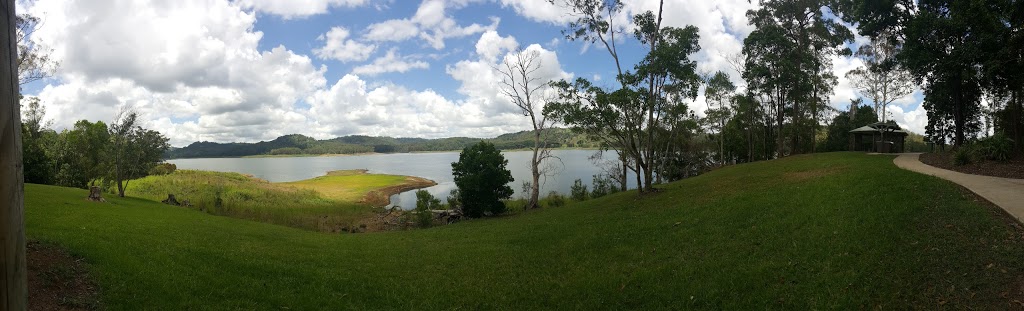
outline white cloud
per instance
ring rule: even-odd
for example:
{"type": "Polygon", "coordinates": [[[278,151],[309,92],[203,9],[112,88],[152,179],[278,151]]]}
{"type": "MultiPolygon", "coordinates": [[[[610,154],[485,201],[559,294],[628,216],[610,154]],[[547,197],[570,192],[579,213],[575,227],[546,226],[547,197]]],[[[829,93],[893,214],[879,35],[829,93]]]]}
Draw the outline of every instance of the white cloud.
{"type": "Polygon", "coordinates": [[[459,25],[454,18],[448,15],[448,9],[463,7],[473,0],[454,1],[432,0],[424,0],[412,17],[405,19],[394,19],[372,24],[365,31],[364,38],[373,41],[404,41],[417,36],[434,49],[441,50],[445,48],[447,39],[464,37],[496,29],[501,20],[496,17],[491,17],[491,25],[482,25],[475,23],[464,26],[459,25]]]}
{"type": "Polygon", "coordinates": [[[296,103],[315,90],[325,86],[324,67],[317,68],[308,57],[296,54],[281,45],[265,52],[257,49],[262,33],[251,30],[256,18],[234,4],[223,1],[177,1],[172,4],[160,1],[149,3],[139,1],[115,5],[102,1],[55,1],[39,0],[28,11],[45,17],[46,25],[35,32],[35,39],[47,42],[54,49],[53,56],[63,64],[57,74],[60,83],[44,86],[38,94],[58,128],[67,128],[79,119],[110,120],[121,104],[135,106],[150,124],[170,138],[175,146],[197,140],[242,141],[271,138],[302,129],[302,125],[290,123],[298,117],[296,103]]]}
{"type": "Polygon", "coordinates": [[[407,19],[395,19],[369,25],[364,36],[365,39],[373,41],[403,41],[416,36],[419,34],[419,30],[415,23],[407,19]]]}
{"type": "Polygon", "coordinates": [[[425,69],[429,68],[429,64],[424,61],[412,59],[411,57],[404,57],[397,54],[396,49],[392,49],[387,52],[385,56],[375,59],[372,63],[360,66],[353,69],[353,73],[360,75],[375,75],[383,73],[396,72],[403,73],[415,69],[425,69]]]}
{"type": "MultiPolygon", "coordinates": [[[[507,42],[515,42],[515,38],[485,33],[478,41],[479,59],[461,61],[446,68],[447,73],[461,84],[458,92],[466,97],[462,100],[450,100],[431,90],[416,91],[388,83],[373,87],[357,75],[346,75],[328,89],[318,91],[307,99],[311,106],[309,116],[316,116],[312,127],[316,136],[322,138],[353,134],[400,136],[443,137],[452,136],[491,137],[504,133],[523,130],[529,127],[529,120],[521,115],[516,108],[500,91],[500,77],[494,68],[513,49],[507,42]],[[505,42],[506,47],[495,50],[481,42],[505,42]]],[[[527,46],[526,51],[538,53],[543,68],[536,73],[543,79],[571,78],[572,74],[563,71],[555,52],[543,49],[539,44],[527,46]]]]}
{"type": "Polygon", "coordinates": [[[515,38],[510,36],[506,37],[501,37],[495,30],[490,30],[483,33],[481,37],[478,41],[475,46],[477,54],[484,60],[491,63],[495,62],[498,56],[504,53],[512,50],[518,47],[518,43],[515,38]]]}
{"type": "Polygon", "coordinates": [[[286,19],[307,17],[308,16],[326,13],[330,7],[347,7],[349,8],[363,6],[371,1],[366,0],[238,0],[237,3],[242,7],[246,9],[252,9],[262,12],[281,16],[286,19]]]}
{"type": "Polygon", "coordinates": [[[313,50],[313,51],[320,59],[332,59],[344,62],[357,61],[363,61],[369,58],[372,53],[376,50],[376,46],[371,44],[365,44],[349,39],[350,32],[347,28],[335,26],[326,33],[319,36],[317,39],[324,42],[324,46],[313,50]]]}

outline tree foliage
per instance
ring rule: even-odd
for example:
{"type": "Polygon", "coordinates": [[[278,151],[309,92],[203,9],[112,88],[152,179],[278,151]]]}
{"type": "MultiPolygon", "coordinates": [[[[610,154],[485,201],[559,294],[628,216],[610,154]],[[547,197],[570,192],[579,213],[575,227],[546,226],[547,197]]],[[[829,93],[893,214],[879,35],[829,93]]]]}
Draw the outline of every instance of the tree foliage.
{"type": "Polygon", "coordinates": [[[19,86],[35,81],[52,76],[55,72],[60,63],[51,57],[52,50],[48,49],[37,42],[33,41],[31,37],[41,24],[41,18],[27,14],[18,14],[15,19],[15,31],[17,42],[18,59],[17,60],[19,86]]]}
{"type": "Polygon", "coordinates": [[[466,148],[460,153],[459,161],[452,163],[454,181],[458,189],[458,200],[462,207],[462,213],[468,217],[475,218],[490,215],[499,215],[505,211],[505,206],[502,200],[510,198],[513,193],[512,189],[508,184],[514,181],[510,171],[506,168],[508,162],[494,145],[486,142],[480,142],[476,144],[466,148]]]}
{"type": "Polygon", "coordinates": [[[118,196],[124,197],[124,192],[130,180],[145,177],[148,173],[162,158],[164,152],[169,148],[168,139],[158,132],[142,128],[138,123],[138,116],[135,111],[128,109],[123,109],[116,117],[109,129],[109,144],[107,152],[109,167],[109,179],[117,184],[118,196]]]}
{"type": "Polygon", "coordinates": [[[559,99],[546,107],[546,111],[560,121],[618,151],[625,166],[637,173],[637,184],[641,192],[652,190],[655,174],[667,153],[665,123],[674,115],[685,115],[686,107],[684,100],[694,100],[701,81],[696,72],[696,63],[688,57],[699,50],[697,28],[692,26],[681,28],[661,26],[662,10],[656,13],[649,11],[633,16],[633,37],[647,49],[646,56],[629,71],[623,71],[614,38],[623,31],[613,26],[621,10],[621,1],[562,1],[563,5],[575,12],[578,19],[567,26],[568,39],[592,42],[600,41],[615,61],[620,87],[616,90],[605,90],[582,78],[577,78],[574,82],[560,81],[553,84],[559,93],[559,99]]]}

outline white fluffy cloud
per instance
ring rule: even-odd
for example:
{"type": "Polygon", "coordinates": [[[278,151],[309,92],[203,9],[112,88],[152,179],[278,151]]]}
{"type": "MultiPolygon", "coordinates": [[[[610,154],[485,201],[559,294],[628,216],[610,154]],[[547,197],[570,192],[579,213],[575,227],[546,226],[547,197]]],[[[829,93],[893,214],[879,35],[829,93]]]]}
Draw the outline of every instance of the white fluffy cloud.
{"type": "Polygon", "coordinates": [[[404,41],[418,36],[429,46],[435,49],[440,50],[445,48],[447,39],[458,38],[469,36],[491,30],[495,30],[500,21],[497,17],[491,17],[491,24],[485,25],[474,23],[464,26],[459,25],[448,13],[448,9],[458,9],[468,4],[471,0],[455,1],[433,0],[424,0],[412,17],[404,19],[393,19],[372,24],[367,27],[364,38],[373,41],[404,41]]]}
{"type": "MultiPolygon", "coordinates": [[[[358,133],[374,135],[441,137],[448,136],[494,136],[504,133],[522,130],[528,127],[529,122],[500,91],[500,75],[494,68],[513,51],[515,39],[488,32],[482,35],[478,42],[478,59],[461,61],[447,68],[447,73],[461,84],[458,92],[465,96],[464,100],[447,99],[431,90],[417,91],[387,83],[373,87],[357,75],[346,75],[329,88],[315,93],[306,101],[311,104],[310,115],[317,116],[313,127],[318,137],[331,137],[358,133]],[[491,49],[486,42],[505,42],[504,48],[491,49]]],[[[556,53],[535,44],[527,47],[524,51],[538,53],[542,66],[536,75],[542,79],[572,78],[572,75],[563,71],[556,53]]]]}
{"type": "Polygon", "coordinates": [[[175,146],[197,140],[242,141],[271,138],[303,128],[301,124],[291,125],[303,115],[295,106],[298,101],[326,84],[323,74],[326,69],[315,67],[309,58],[280,46],[265,52],[256,48],[263,34],[252,29],[256,17],[227,1],[201,0],[147,3],[140,1],[114,5],[105,1],[51,1],[39,0],[28,11],[46,18],[46,26],[36,31],[34,39],[46,43],[54,49],[53,56],[62,63],[58,76],[61,83],[44,87],[38,94],[58,128],[66,128],[79,119],[110,120],[121,105],[136,107],[149,124],[169,136],[175,146]]]}
{"type": "Polygon", "coordinates": [[[372,63],[360,66],[353,69],[353,73],[360,75],[375,75],[383,73],[395,72],[402,73],[415,69],[424,69],[429,68],[429,63],[421,60],[417,60],[411,57],[403,56],[397,54],[396,49],[392,49],[387,52],[385,56],[375,59],[372,63]]]}
{"type": "Polygon", "coordinates": [[[364,5],[371,1],[366,0],[238,0],[237,3],[242,7],[248,9],[253,9],[262,12],[281,16],[286,19],[306,17],[311,15],[322,14],[327,12],[330,7],[356,7],[364,5]]]}
{"type": "Polygon", "coordinates": [[[315,54],[322,59],[332,59],[344,62],[357,61],[363,61],[369,58],[376,49],[376,46],[371,44],[363,44],[349,38],[350,34],[349,30],[343,27],[335,26],[326,33],[319,36],[317,39],[324,42],[324,46],[313,50],[315,54]]]}

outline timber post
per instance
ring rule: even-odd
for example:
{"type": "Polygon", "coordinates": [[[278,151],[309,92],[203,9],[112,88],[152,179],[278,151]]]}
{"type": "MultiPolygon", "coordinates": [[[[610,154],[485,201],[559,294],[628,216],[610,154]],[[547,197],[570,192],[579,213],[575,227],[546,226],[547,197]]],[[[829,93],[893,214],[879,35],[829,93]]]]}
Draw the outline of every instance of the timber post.
{"type": "Polygon", "coordinates": [[[3,0],[3,28],[0,32],[0,40],[5,46],[2,50],[2,59],[0,67],[0,208],[0,243],[3,247],[0,262],[2,273],[0,283],[0,310],[25,310],[27,302],[27,281],[24,226],[23,220],[24,202],[24,187],[21,139],[21,129],[18,75],[16,62],[17,58],[16,37],[15,0],[3,0]]]}

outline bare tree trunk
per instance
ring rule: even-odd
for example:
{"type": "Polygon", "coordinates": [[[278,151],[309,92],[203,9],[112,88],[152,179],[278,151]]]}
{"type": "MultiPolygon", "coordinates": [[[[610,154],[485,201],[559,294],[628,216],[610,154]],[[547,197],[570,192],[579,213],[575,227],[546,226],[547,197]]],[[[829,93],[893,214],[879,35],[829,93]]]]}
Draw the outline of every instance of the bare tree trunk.
{"type": "Polygon", "coordinates": [[[3,51],[4,60],[0,74],[2,81],[0,88],[0,105],[3,109],[0,113],[0,160],[0,199],[4,207],[0,215],[0,242],[3,248],[3,253],[1,258],[3,279],[0,283],[0,310],[25,310],[27,298],[27,281],[24,228],[24,186],[20,112],[17,64],[15,25],[15,0],[5,0],[3,4],[5,8],[2,36],[6,47],[3,51]]]}
{"type": "Polygon", "coordinates": [[[620,150],[619,155],[620,159],[622,163],[622,172],[620,180],[620,187],[623,192],[628,190],[627,184],[628,168],[628,162],[626,158],[622,153],[620,150]]]}
{"type": "Polygon", "coordinates": [[[541,151],[540,138],[540,130],[536,129],[534,131],[534,145],[531,162],[531,176],[532,178],[530,198],[527,207],[532,209],[532,208],[539,208],[539,178],[541,173],[539,168],[540,162],[539,152],[541,151]]]}

